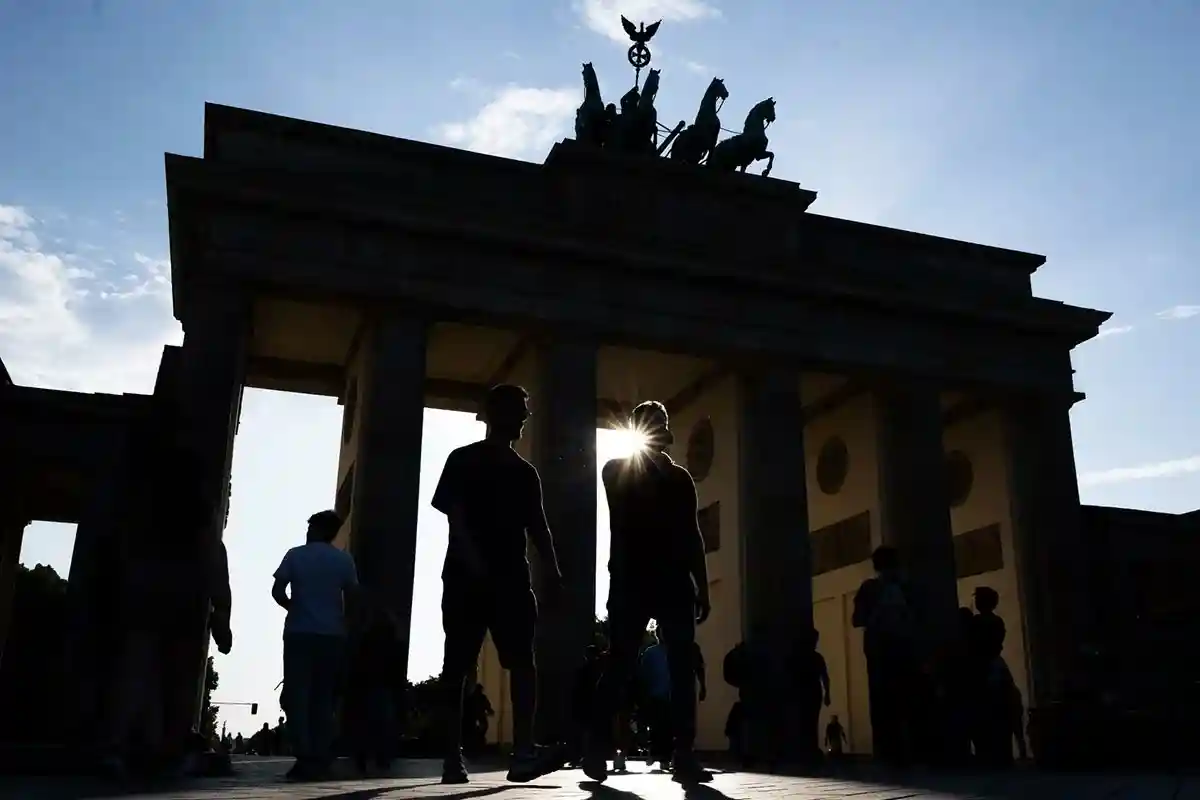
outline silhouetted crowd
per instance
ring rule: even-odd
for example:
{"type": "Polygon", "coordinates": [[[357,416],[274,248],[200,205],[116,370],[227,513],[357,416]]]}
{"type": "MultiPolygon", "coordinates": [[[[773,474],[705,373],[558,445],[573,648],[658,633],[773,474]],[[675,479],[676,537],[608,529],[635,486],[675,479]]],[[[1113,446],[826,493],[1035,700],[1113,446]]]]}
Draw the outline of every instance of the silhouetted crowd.
{"type": "MultiPolygon", "coordinates": [[[[493,708],[473,676],[485,637],[490,635],[502,667],[509,671],[513,743],[508,780],[527,782],[572,763],[599,782],[636,752],[687,784],[711,779],[695,755],[697,701],[707,696],[707,674],[695,629],[710,616],[709,584],[694,479],[666,453],[673,439],[665,406],[652,400],[635,407],[627,423],[645,439],[644,451],[606,463],[601,471],[611,522],[608,612],[604,644],[589,648],[572,690],[568,728],[551,747],[534,744],[538,675],[533,651],[540,602],[556,602],[565,586],[543,506],[540,474],[513,449],[529,417],[527,392],[514,385],[491,388],[480,415],[487,424],[486,438],[449,454],[431,501],[447,518],[449,535],[443,575],[444,666],[438,684],[444,784],[469,782],[464,752],[483,748],[493,708]],[[534,592],[527,541],[539,552],[542,572],[534,592]]],[[[385,602],[360,588],[354,558],[334,543],[344,522],[333,510],[310,516],[305,543],[287,551],[274,575],[272,598],[287,611],[283,637],[284,678],[281,705],[288,718],[275,731],[265,727],[242,746],[257,753],[290,753],[296,760],[288,777],[309,781],[329,774],[338,724],[361,770],[387,769],[395,755],[406,666],[402,632],[385,602]]],[[[863,631],[874,755],[890,763],[1011,763],[1014,736],[1024,754],[1021,696],[1002,656],[1005,632],[996,592],[984,586],[975,591],[975,611],[961,608],[957,629],[944,636],[945,646],[932,656],[919,630],[925,617],[894,550],[883,546],[872,555],[876,575],[863,583],[854,598],[853,625],[863,631]]],[[[739,693],[725,725],[731,751],[747,766],[773,770],[785,759],[811,761],[843,755],[851,737],[835,714],[820,731],[821,710],[831,705],[830,677],[816,631],[807,625],[796,632],[783,659],[761,621],[755,621],[748,638],[724,656],[721,677],[739,693]]]]}

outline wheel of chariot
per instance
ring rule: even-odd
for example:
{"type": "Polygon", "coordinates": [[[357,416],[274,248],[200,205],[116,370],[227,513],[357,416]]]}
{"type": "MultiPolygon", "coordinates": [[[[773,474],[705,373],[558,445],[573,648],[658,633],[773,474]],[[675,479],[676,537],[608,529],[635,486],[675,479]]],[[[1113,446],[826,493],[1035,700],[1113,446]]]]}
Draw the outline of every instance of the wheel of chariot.
{"type": "Polygon", "coordinates": [[[638,42],[631,46],[627,52],[627,57],[630,64],[636,68],[640,69],[645,67],[650,63],[651,57],[651,53],[648,47],[643,43],[638,42]]]}

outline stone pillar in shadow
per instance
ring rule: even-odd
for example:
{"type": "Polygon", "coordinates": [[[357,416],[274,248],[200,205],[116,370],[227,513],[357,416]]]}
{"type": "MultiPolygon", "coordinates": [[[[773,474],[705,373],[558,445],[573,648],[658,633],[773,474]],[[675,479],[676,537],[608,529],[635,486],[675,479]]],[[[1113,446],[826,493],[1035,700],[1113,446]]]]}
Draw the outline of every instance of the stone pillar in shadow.
{"type": "MultiPolygon", "coordinates": [[[[794,695],[784,687],[788,679],[786,662],[801,634],[813,627],[812,568],[805,468],[804,426],[798,373],[785,369],[767,369],[739,375],[739,530],[743,608],[743,633],[751,647],[765,658],[771,680],[761,695],[769,701],[750,711],[750,747],[759,757],[773,750],[783,757],[794,756],[801,745],[795,718],[774,701],[794,695]]],[[[712,663],[719,664],[724,653],[712,655],[712,663]]]]}
{"type": "Polygon", "coordinates": [[[1070,401],[1065,397],[1030,397],[1013,400],[1003,409],[1017,571],[1032,690],[1027,707],[1042,707],[1061,696],[1067,674],[1082,648],[1094,633],[1088,606],[1088,562],[1090,555],[1083,536],[1078,483],[1069,415],[1070,401]]]}
{"type": "Polygon", "coordinates": [[[956,633],[958,600],[953,535],[945,476],[942,412],[938,388],[931,384],[908,382],[887,385],[875,395],[879,440],[879,468],[883,541],[899,550],[904,571],[911,582],[922,623],[918,628],[921,657],[928,659],[956,633]]]}
{"type": "MultiPolygon", "coordinates": [[[[592,634],[595,610],[597,470],[595,448],[597,421],[597,354],[594,342],[558,339],[542,343],[537,352],[537,394],[531,398],[532,423],[535,427],[533,461],[541,477],[545,511],[554,539],[564,581],[563,595],[554,603],[545,602],[544,593],[539,593],[539,619],[536,647],[539,681],[537,736],[540,741],[560,740],[567,732],[570,688],[592,634]]],[[[543,564],[534,559],[535,582],[543,564]]]]}
{"type": "Polygon", "coordinates": [[[17,568],[25,529],[30,521],[14,516],[7,515],[0,518],[0,667],[2,667],[4,648],[11,625],[17,568]]]}
{"type": "Polygon", "coordinates": [[[395,615],[402,638],[403,663],[407,664],[411,623],[424,407],[428,325],[424,318],[395,315],[375,319],[363,343],[367,350],[359,383],[360,421],[351,504],[353,518],[350,549],[355,559],[361,583],[373,600],[385,604],[395,615]]]}
{"type": "Polygon", "coordinates": [[[124,573],[120,560],[123,549],[119,538],[129,536],[130,504],[147,499],[137,497],[131,466],[133,430],[113,438],[108,451],[100,454],[90,474],[93,482],[77,528],[67,580],[67,615],[64,645],[65,673],[71,713],[63,718],[70,735],[78,744],[87,746],[98,742],[103,735],[105,715],[110,710],[115,671],[121,668],[123,616],[119,607],[124,573]]]}
{"type": "Polygon", "coordinates": [[[184,336],[173,381],[157,389],[174,394],[174,413],[164,437],[175,442],[173,463],[161,465],[163,470],[175,470],[186,485],[177,487],[196,511],[176,521],[176,535],[181,536],[181,552],[196,565],[192,571],[181,570],[180,575],[189,577],[189,590],[197,594],[196,619],[181,620],[181,626],[194,630],[186,634],[194,639],[171,711],[175,718],[168,723],[170,731],[198,726],[209,643],[208,620],[214,551],[223,535],[229,499],[228,490],[234,440],[241,410],[251,319],[250,298],[234,286],[194,285],[186,293],[188,301],[181,314],[184,336]]]}

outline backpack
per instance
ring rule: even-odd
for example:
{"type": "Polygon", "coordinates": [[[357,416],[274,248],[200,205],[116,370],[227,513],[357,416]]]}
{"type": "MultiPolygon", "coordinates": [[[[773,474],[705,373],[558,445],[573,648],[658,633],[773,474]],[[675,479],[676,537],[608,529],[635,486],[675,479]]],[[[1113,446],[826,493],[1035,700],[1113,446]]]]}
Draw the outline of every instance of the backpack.
{"type": "Polygon", "coordinates": [[[723,679],[729,685],[735,688],[742,688],[745,679],[746,665],[745,644],[738,644],[727,653],[723,661],[723,679]]]}
{"type": "Polygon", "coordinates": [[[869,617],[867,627],[872,633],[887,641],[894,642],[907,642],[913,635],[913,615],[905,589],[897,580],[886,580],[881,582],[880,592],[869,617]]]}

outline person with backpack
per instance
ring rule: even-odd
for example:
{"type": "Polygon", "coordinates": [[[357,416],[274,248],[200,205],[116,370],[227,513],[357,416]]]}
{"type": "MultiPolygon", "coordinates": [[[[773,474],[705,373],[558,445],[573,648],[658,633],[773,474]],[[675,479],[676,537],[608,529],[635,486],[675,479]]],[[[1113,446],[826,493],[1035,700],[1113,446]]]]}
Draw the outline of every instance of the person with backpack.
{"type": "Polygon", "coordinates": [[[916,619],[912,605],[912,593],[901,573],[897,549],[882,545],[873,552],[872,563],[877,575],[864,581],[855,595],[852,625],[864,629],[863,644],[867,665],[870,713],[874,756],[895,765],[907,763],[911,756],[913,695],[917,688],[918,671],[915,637],[916,619]]]}

